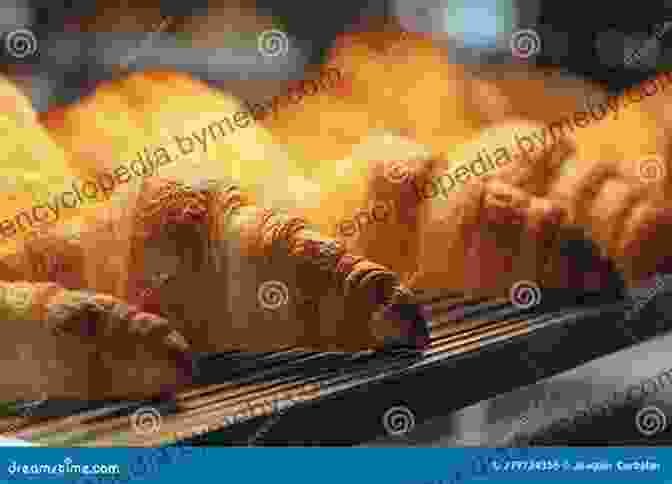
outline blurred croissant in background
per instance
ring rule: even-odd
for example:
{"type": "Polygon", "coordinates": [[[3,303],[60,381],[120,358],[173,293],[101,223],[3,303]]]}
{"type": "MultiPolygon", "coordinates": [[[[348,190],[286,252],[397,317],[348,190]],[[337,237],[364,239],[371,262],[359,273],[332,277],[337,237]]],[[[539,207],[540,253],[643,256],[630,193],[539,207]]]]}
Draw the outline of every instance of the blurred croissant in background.
{"type": "Polygon", "coordinates": [[[405,275],[416,273],[410,285],[451,288],[467,291],[509,286],[514,281],[528,277],[553,286],[565,286],[576,262],[558,256],[561,234],[550,234],[565,220],[568,239],[589,239],[597,245],[596,256],[609,257],[632,285],[667,266],[664,249],[668,210],[662,188],[669,184],[669,124],[664,120],[665,89],[662,83],[656,98],[639,95],[639,103],[623,103],[629,93],[616,98],[592,83],[567,77],[556,70],[494,65],[473,69],[449,63],[447,56],[427,37],[390,28],[341,35],[328,61],[343,70],[347,89],[324,93],[320,103],[281,113],[281,121],[267,123],[276,138],[314,156],[343,153],[354,138],[360,140],[349,148],[353,152],[334,163],[320,162],[314,176],[324,188],[330,179],[348,194],[343,203],[356,206],[346,219],[349,245],[405,275]],[[441,180],[456,186],[445,200],[437,196],[420,208],[415,206],[423,186],[431,193],[446,170],[470,166],[483,151],[492,155],[497,149],[518,150],[521,137],[532,151],[510,166],[479,179],[473,175],[467,187],[447,178],[441,180]],[[351,111],[369,113],[372,123],[348,122],[363,117],[343,115],[339,125],[352,134],[345,137],[313,135],[310,127],[335,124],[346,104],[351,111]],[[378,191],[372,189],[372,174],[385,163],[419,186],[387,184],[378,172],[378,191]],[[507,240],[505,224],[495,219],[518,206],[519,235],[507,240]],[[641,164],[653,156],[663,176],[656,180],[645,180],[640,176],[641,164]],[[502,255],[499,264],[485,256],[487,244],[502,255]],[[538,244],[556,237],[554,255],[538,244]],[[405,135],[368,136],[374,129],[405,135]],[[491,216],[484,218],[487,206],[496,201],[498,208],[491,216]],[[352,226],[358,217],[366,222],[366,232],[352,226]],[[373,222],[374,206],[386,223],[373,222]],[[601,118],[588,126],[593,110],[601,118]],[[444,256],[447,247],[456,247],[453,256],[444,256]],[[484,237],[471,238],[476,226],[484,237]],[[356,182],[369,175],[368,185],[356,182]],[[551,139],[562,129],[561,140],[551,139]],[[386,240],[400,241],[394,248],[386,240]],[[501,228],[483,222],[490,219],[501,228]],[[502,276],[501,285],[493,280],[502,276]]]}
{"type": "MultiPolygon", "coordinates": [[[[27,317],[10,304],[8,319],[38,321],[32,332],[8,341],[8,360],[19,369],[26,359],[20,345],[29,345],[35,375],[55,360],[52,391],[105,397],[160,391],[190,381],[185,365],[191,351],[271,351],[295,346],[346,351],[383,347],[393,341],[420,348],[426,343],[427,329],[420,314],[407,321],[388,312],[411,304],[413,289],[443,289],[471,295],[504,295],[518,281],[533,281],[542,287],[611,291],[617,279],[633,286],[652,273],[670,268],[670,163],[666,76],[657,78],[659,94],[631,100],[644,86],[611,97],[598,86],[548,70],[500,66],[477,69],[450,63],[441,47],[426,36],[388,28],[342,35],[324,65],[343,74],[338,83],[260,119],[240,100],[186,74],[163,69],[134,73],[102,84],[79,102],[49,110],[38,119],[23,98],[5,82],[9,109],[3,109],[2,123],[15,147],[2,166],[32,188],[7,187],[6,219],[67,187],[73,178],[116,180],[95,204],[68,212],[54,228],[31,227],[37,237],[12,240],[17,250],[2,257],[0,280],[23,281],[36,296],[27,317]],[[125,338],[145,337],[146,348],[122,357],[101,337],[111,334],[105,320],[125,338]],[[107,392],[87,382],[126,366],[139,369],[127,386],[120,378],[107,392]],[[51,342],[51,327],[76,338],[45,359],[36,355],[51,342]],[[75,378],[74,390],[60,390],[71,365],[70,354],[89,372],[75,378]],[[119,167],[143,162],[151,172],[122,183],[119,167]],[[603,119],[586,121],[598,102],[606,102],[603,119]],[[577,243],[589,248],[587,259],[576,258],[577,243]],[[87,364],[99,352],[105,355],[100,366],[87,364]],[[648,176],[651,163],[660,168],[655,177],[648,176]]],[[[19,380],[6,383],[9,392],[26,391],[19,380]]]]}
{"type": "MultiPolygon", "coordinates": [[[[582,179],[599,163],[615,163],[616,156],[633,158],[637,150],[625,147],[604,160],[598,135],[605,130],[619,129],[619,119],[583,129],[555,141],[548,132],[535,149],[522,152],[520,160],[506,160],[507,169],[495,170],[480,179],[475,177],[463,187],[452,179],[453,190],[426,202],[424,194],[446,172],[474,162],[482,151],[491,155],[504,148],[513,156],[520,147],[520,139],[536,140],[546,128],[524,118],[552,119],[550,115],[517,102],[515,90],[510,96],[509,113],[500,119],[491,111],[479,132],[454,145],[422,145],[411,138],[392,134],[362,135],[360,142],[350,147],[350,156],[337,160],[320,159],[311,169],[304,156],[298,161],[274,141],[262,126],[253,125],[222,138],[206,140],[208,126],[240,106],[232,99],[181,74],[147,73],[132,76],[106,88],[116,93],[145,93],[141,109],[128,108],[130,115],[143,120],[137,127],[137,147],[156,139],[170,144],[171,133],[182,132],[209,142],[209,146],[165,167],[163,172],[183,181],[204,172],[215,178],[239,181],[257,195],[259,205],[297,210],[324,233],[340,238],[349,250],[394,270],[412,287],[439,287],[462,291],[501,292],[517,280],[530,279],[558,288],[578,285],[568,277],[570,261],[558,255],[563,238],[592,238],[632,283],[655,269],[598,236],[601,224],[613,224],[613,219],[581,218],[582,192],[566,192],[575,180],[582,179]],[[516,237],[502,221],[514,216],[522,217],[516,237]],[[349,221],[357,222],[367,218],[367,227],[361,231],[343,227],[349,221]],[[385,218],[385,223],[371,223],[373,210],[385,218]],[[402,170],[400,181],[389,178],[395,167],[402,170]],[[485,253],[500,254],[491,260],[485,253]],[[475,229],[482,234],[474,239],[475,229]]],[[[58,117],[51,112],[44,118],[68,149],[77,150],[79,135],[105,108],[105,92],[103,88],[81,106],[67,107],[58,117]]],[[[662,139],[654,129],[638,130],[641,142],[637,149],[662,150],[662,139]]],[[[89,150],[105,153],[120,152],[110,143],[91,136],[89,150]]],[[[578,94],[568,89],[567,98],[579,104],[578,94]]],[[[99,166],[110,166],[114,157],[108,155],[99,166]]],[[[538,79],[534,81],[537,92],[541,90],[538,79]]],[[[301,130],[300,118],[296,130],[301,130]]]]}
{"type": "MultiPolygon", "coordinates": [[[[0,382],[1,399],[38,398],[45,393],[54,398],[139,398],[173,391],[191,381],[192,352],[281,350],[293,347],[352,351],[394,345],[421,347],[426,344],[427,330],[422,314],[407,318],[410,296],[392,271],[346,251],[342,244],[314,230],[307,220],[286,210],[303,199],[301,185],[291,185],[291,166],[280,147],[263,143],[263,131],[255,136],[252,127],[246,136],[212,145],[212,151],[160,166],[162,173],[149,173],[130,179],[115,175],[117,186],[88,204],[62,211],[62,217],[31,226],[27,237],[8,238],[15,250],[6,249],[0,260],[0,288],[8,294],[0,302],[6,324],[14,325],[4,340],[3,359],[10,370],[0,382]],[[258,207],[233,178],[247,183],[248,187],[267,186],[265,175],[276,173],[277,193],[258,190],[266,204],[258,207]]],[[[78,105],[46,115],[48,126],[60,119],[82,121],[82,125],[63,123],[54,138],[64,144],[70,134],[74,149],[62,149],[48,137],[34,115],[18,122],[18,113],[7,112],[9,138],[29,153],[15,151],[2,162],[8,174],[30,180],[30,160],[39,158],[68,185],[50,184],[38,176],[36,188],[50,195],[45,200],[55,207],[63,190],[74,190],[71,181],[115,171],[115,149],[130,149],[98,131],[88,133],[83,126],[100,129],[108,118],[100,117],[101,126],[86,122],[86,116],[104,114],[106,110],[81,109],[78,105]],[[74,147],[74,140],[88,141],[89,159],[74,147]],[[43,136],[28,141],[19,137],[30,130],[43,136]]],[[[161,93],[162,82],[176,81],[164,91],[169,98],[181,90],[189,103],[208,93],[212,96],[190,113],[163,109],[161,118],[151,117],[152,109],[129,111],[125,119],[141,118],[142,122],[124,127],[127,138],[142,147],[150,139],[168,144],[166,137],[184,123],[197,132],[238,104],[213,91],[199,91],[200,84],[178,76],[143,76],[144,88],[161,93]],[[170,119],[168,129],[157,120],[170,119]]],[[[7,205],[6,220],[15,221],[16,210],[29,211],[35,200],[26,195],[19,204],[7,205]]],[[[110,92],[101,87],[102,104],[110,109],[110,92]]],[[[17,190],[5,189],[8,197],[17,196],[17,190]]],[[[309,182],[297,175],[296,184],[309,182]]],[[[172,144],[171,154],[180,153],[172,144]]]]}

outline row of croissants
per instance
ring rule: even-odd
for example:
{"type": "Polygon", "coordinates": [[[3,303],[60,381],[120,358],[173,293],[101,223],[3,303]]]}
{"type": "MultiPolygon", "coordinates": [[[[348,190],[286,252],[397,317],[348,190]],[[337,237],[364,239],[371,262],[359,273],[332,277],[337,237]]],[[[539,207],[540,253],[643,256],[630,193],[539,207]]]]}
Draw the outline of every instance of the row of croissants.
{"type": "Polygon", "coordinates": [[[399,344],[423,349],[428,343],[426,316],[412,305],[414,290],[441,290],[474,296],[503,296],[517,281],[533,281],[542,288],[601,289],[614,268],[630,286],[670,266],[671,198],[667,76],[656,77],[657,92],[632,101],[634,90],[609,99],[599,86],[562,76],[556,71],[507,66],[471,67],[447,63],[444,53],[426,37],[385,31],[345,34],[334,47],[326,64],[343,74],[337,86],[310,95],[234,132],[213,134],[224,118],[244,110],[243,102],[184,73],[148,70],[102,84],[79,102],[36,114],[27,98],[7,79],[0,86],[4,194],[0,208],[0,305],[6,330],[0,344],[0,399],[59,398],[141,398],[175,391],[193,381],[194,354],[235,350],[266,352],[297,347],[325,351],[357,351],[399,344]],[[71,209],[62,194],[83,180],[101,180],[113,173],[118,182],[94,201],[71,209]],[[598,249],[591,261],[576,261],[563,250],[568,241],[586,239],[598,249]],[[151,176],[122,180],[120,169],[139,157],[157,168],[151,176]],[[586,98],[617,103],[600,121],[586,120],[586,98]],[[576,117],[578,111],[585,116],[561,137],[548,124],[576,117]],[[191,140],[190,151],[178,146],[176,138],[191,140]]]}

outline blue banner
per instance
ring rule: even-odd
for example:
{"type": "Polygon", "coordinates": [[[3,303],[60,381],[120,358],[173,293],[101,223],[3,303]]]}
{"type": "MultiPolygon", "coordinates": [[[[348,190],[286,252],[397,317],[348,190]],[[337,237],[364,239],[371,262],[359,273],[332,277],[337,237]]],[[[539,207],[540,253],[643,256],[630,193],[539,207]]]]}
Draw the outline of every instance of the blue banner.
{"type": "Polygon", "coordinates": [[[109,448],[104,449],[12,448],[1,448],[2,468],[0,475],[1,482],[24,482],[115,483],[140,482],[163,483],[237,483],[348,484],[352,483],[417,484],[459,484],[473,482],[562,482],[580,483],[585,482],[644,482],[661,483],[672,482],[672,448],[507,448],[503,449],[471,448],[467,449],[409,448],[224,448],[178,446],[147,449],[109,448]]]}

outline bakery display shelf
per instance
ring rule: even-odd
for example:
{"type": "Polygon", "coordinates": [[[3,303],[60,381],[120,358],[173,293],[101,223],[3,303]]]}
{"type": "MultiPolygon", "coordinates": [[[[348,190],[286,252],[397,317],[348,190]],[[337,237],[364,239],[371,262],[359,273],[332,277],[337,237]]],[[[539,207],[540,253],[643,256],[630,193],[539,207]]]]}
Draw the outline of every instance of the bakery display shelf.
{"type": "Polygon", "coordinates": [[[426,306],[431,314],[431,345],[422,352],[398,350],[345,353],[315,353],[296,348],[281,352],[254,354],[238,352],[204,355],[199,358],[198,383],[169,400],[135,402],[37,402],[0,421],[2,436],[21,439],[37,445],[73,446],[152,446],[180,444],[253,445],[352,445],[369,441],[385,433],[383,414],[395,405],[408,407],[417,423],[534,382],[667,331],[672,324],[668,318],[624,320],[630,305],[625,299],[608,298],[599,294],[577,294],[567,290],[548,291],[540,304],[527,310],[515,306],[505,299],[470,299],[438,291],[417,294],[417,302],[426,306]],[[130,416],[152,407],[157,425],[140,433],[132,426],[130,416]],[[261,404],[288,398],[292,401],[278,412],[261,404]],[[239,414],[241,407],[258,409],[242,419],[239,414]]]}

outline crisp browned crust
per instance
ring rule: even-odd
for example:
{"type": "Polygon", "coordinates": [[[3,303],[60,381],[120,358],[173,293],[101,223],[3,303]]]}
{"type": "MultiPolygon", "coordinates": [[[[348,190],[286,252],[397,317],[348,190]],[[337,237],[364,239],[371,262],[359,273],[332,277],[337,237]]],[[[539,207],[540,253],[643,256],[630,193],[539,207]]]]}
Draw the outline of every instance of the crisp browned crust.
{"type": "MultiPolygon", "coordinates": [[[[226,285],[224,274],[227,269],[229,245],[234,241],[240,253],[236,256],[252,262],[261,271],[276,271],[283,267],[290,275],[287,283],[296,297],[292,301],[295,317],[304,327],[299,343],[319,347],[322,343],[319,328],[330,315],[320,314],[321,301],[329,294],[341,295],[348,316],[339,323],[339,334],[355,346],[365,348],[376,344],[372,339],[370,324],[373,315],[398,298],[401,291],[397,275],[388,269],[365,258],[347,253],[343,243],[311,229],[304,218],[252,205],[249,199],[236,186],[212,181],[205,181],[197,187],[170,180],[154,179],[143,187],[135,215],[131,261],[133,267],[141,267],[149,255],[147,251],[166,243],[190,248],[191,254],[198,254],[194,260],[182,264],[178,270],[182,275],[168,276],[168,285],[188,273],[202,272],[226,285]]],[[[146,289],[139,270],[128,293],[133,295],[143,294],[144,298],[131,299],[162,314],[170,297],[161,295],[162,287],[146,289]]],[[[227,323],[211,321],[204,326],[200,323],[184,330],[191,341],[206,341],[207,326],[227,323]]]]}

